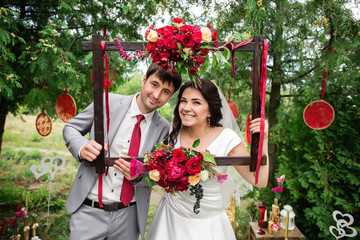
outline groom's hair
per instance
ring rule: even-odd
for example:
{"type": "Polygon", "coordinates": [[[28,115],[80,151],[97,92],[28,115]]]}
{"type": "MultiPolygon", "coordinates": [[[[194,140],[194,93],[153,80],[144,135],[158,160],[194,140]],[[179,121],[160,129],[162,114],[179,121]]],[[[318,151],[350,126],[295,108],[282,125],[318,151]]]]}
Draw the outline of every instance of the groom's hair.
{"type": "Polygon", "coordinates": [[[181,98],[183,94],[184,90],[190,87],[195,88],[200,91],[202,95],[208,104],[211,117],[210,118],[210,126],[222,126],[219,121],[223,118],[221,110],[222,106],[221,99],[218,91],[218,87],[208,79],[200,79],[200,83],[195,86],[193,82],[190,81],[183,84],[179,91],[177,103],[174,109],[173,116],[172,132],[170,133],[169,140],[170,143],[175,144],[176,142],[177,136],[180,130],[182,123],[179,114],[179,107],[181,98]]]}
{"type": "Polygon", "coordinates": [[[171,69],[165,70],[159,65],[155,62],[148,67],[146,75],[146,79],[148,79],[151,75],[155,74],[162,82],[163,83],[169,83],[169,84],[173,83],[174,89],[174,93],[178,90],[182,82],[181,74],[171,73],[171,69]]]}

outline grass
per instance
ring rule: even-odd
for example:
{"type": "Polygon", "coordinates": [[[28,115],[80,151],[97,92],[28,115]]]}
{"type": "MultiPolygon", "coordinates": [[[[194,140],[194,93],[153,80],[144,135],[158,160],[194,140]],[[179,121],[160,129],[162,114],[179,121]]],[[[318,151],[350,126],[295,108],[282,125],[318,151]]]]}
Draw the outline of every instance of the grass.
{"type": "MultiPolygon", "coordinates": [[[[65,208],[65,203],[72,184],[77,172],[78,164],[73,158],[66,147],[62,135],[62,130],[65,124],[59,120],[52,121],[52,131],[47,137],[43,137],[38,134],[35,126],[36,116],[24,116],[20,117],[8,116],[6,123],[0,160],[0,222],[6,217],[9,221],[15,218],[14,215],[17,209],[18,202],[21,201],[21,207],[25,207],[26,197],[28,193],[28,208],[29,216],[36,214],[38,220],[48,214],[48,201],[50,181],[48,179],[49,174],[39,177],[37,180],[34,175],[30,170],[30,166],[35,165],[40,165],[40,162],[43,157],[51,157],[62,156],[66,161],[66,166],[57,172],[54,178],[51,182],[51,189],[49,209],[51,215],[55,216],[52,222],[47,236],[44,236],[48,223],[47,219],[43,219],[39,222],[38,235],[43,239],[58,239],[56,240],[68,239],[69,233],[69,225],[71,215],[66,213],[65,208]]],[[[236,208],[236,213],[239,225],[237,236],[238,239],[247,239],[248,229],[248,223],[253,219],[256,214],[256,204],[254,200],[249,199],[243,200],[241,206],[236,208]]],[[[151,196],[150,206],[147,229],[156,210],[157,205],[163,193],[161,189],[155,188],[151,196]]],[[[7,239],[16,232],[16,228],[10,228],[7,223],[2,239],[7,239]]],[[[22,230],[22,225],[20,222],[18,228],[22,230]]],[[[32,217],[28,222],[32,225],[32,217]]]]}

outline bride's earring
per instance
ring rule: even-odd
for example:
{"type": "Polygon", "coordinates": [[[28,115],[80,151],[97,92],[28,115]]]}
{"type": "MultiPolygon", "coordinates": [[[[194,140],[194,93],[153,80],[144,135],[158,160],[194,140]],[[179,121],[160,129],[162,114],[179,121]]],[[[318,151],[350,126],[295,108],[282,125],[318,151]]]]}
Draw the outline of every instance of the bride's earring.
{"type": "Polygon", "coordinates": [[[211,127],[210,122],[210,117],[208,117],[207,120],[207,127],[210,128],[211,127]]]}

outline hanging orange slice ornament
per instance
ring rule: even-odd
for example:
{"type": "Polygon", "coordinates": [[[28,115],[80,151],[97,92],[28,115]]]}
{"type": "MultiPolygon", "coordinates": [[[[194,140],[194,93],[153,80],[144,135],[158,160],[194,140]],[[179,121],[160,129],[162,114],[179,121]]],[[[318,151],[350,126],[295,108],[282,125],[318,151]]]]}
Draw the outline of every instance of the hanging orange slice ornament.
{"type": "Polygon", "coordinates": [[[233,114],[235,119],[236,119],[239,113],[239,111],[238,107],[236,103],[230,100],[231,92],[232,83],[228,83],[230,84],[229,91],[229,97],[227,101],[228,104],[233,114]]]}
{"type": "Polygon", "coordinates": [[[245,141],[247,145],[250,145],[251,143],[251,134],[249,130],[251,119],[250,120],[251,115],[251,111],[247,116],[245,127],[245,141]]]}
{"type": "Polygon", "coordinates": [[[62,121],[66,123],[72,118],[76,115],[76,105],[75,101],[72,97],[72,96],[67,93],[67,91],[66,91],[63,93],[57,98],[55,106],[56,112],[58,116],[62,121]]]}
{"type": "Polygon", "coordinates": [[[335,116],[335,113],[333,108],[330,104],[323,100],[318,100],[320,101],[315,101],[308,105],[307,106],[304,111],[303,116],[306,125],[313,129],[318,130],[324,129],[328,127],[333,121],[335,116]]]}
{"type": "Polygon", "coordinates": [[[38,132],[41,136],[48,136],[50,133],[52,129],[52,125],[50,117],[43,111],[41,114],[39,114],[36,120],[36,128],[38,132]]]}
{"type": "Polygon", "coordinates": [[[239,113],[239,111],[238,107],[235,102],[231,101],[232,100],[227,100],[227,102],[233,114],[235,119],[236,119],[239,113]]]}

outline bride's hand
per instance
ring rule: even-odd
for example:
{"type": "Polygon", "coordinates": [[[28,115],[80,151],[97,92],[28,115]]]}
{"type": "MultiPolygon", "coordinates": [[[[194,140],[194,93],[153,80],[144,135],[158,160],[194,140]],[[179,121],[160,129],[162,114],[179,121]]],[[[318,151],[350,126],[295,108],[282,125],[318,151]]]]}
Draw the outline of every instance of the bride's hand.
{"type": "MultiPolygon", "coordinates": [[[[261,118],[257,118],[253,119],[250,123],[249,131],[253,134],[254,133],[259,133],[260,131],[261,118]]],[[[269,125],[266,119],[265,121],[264,132],[264,136],[268,136],[269,125]]]]}

